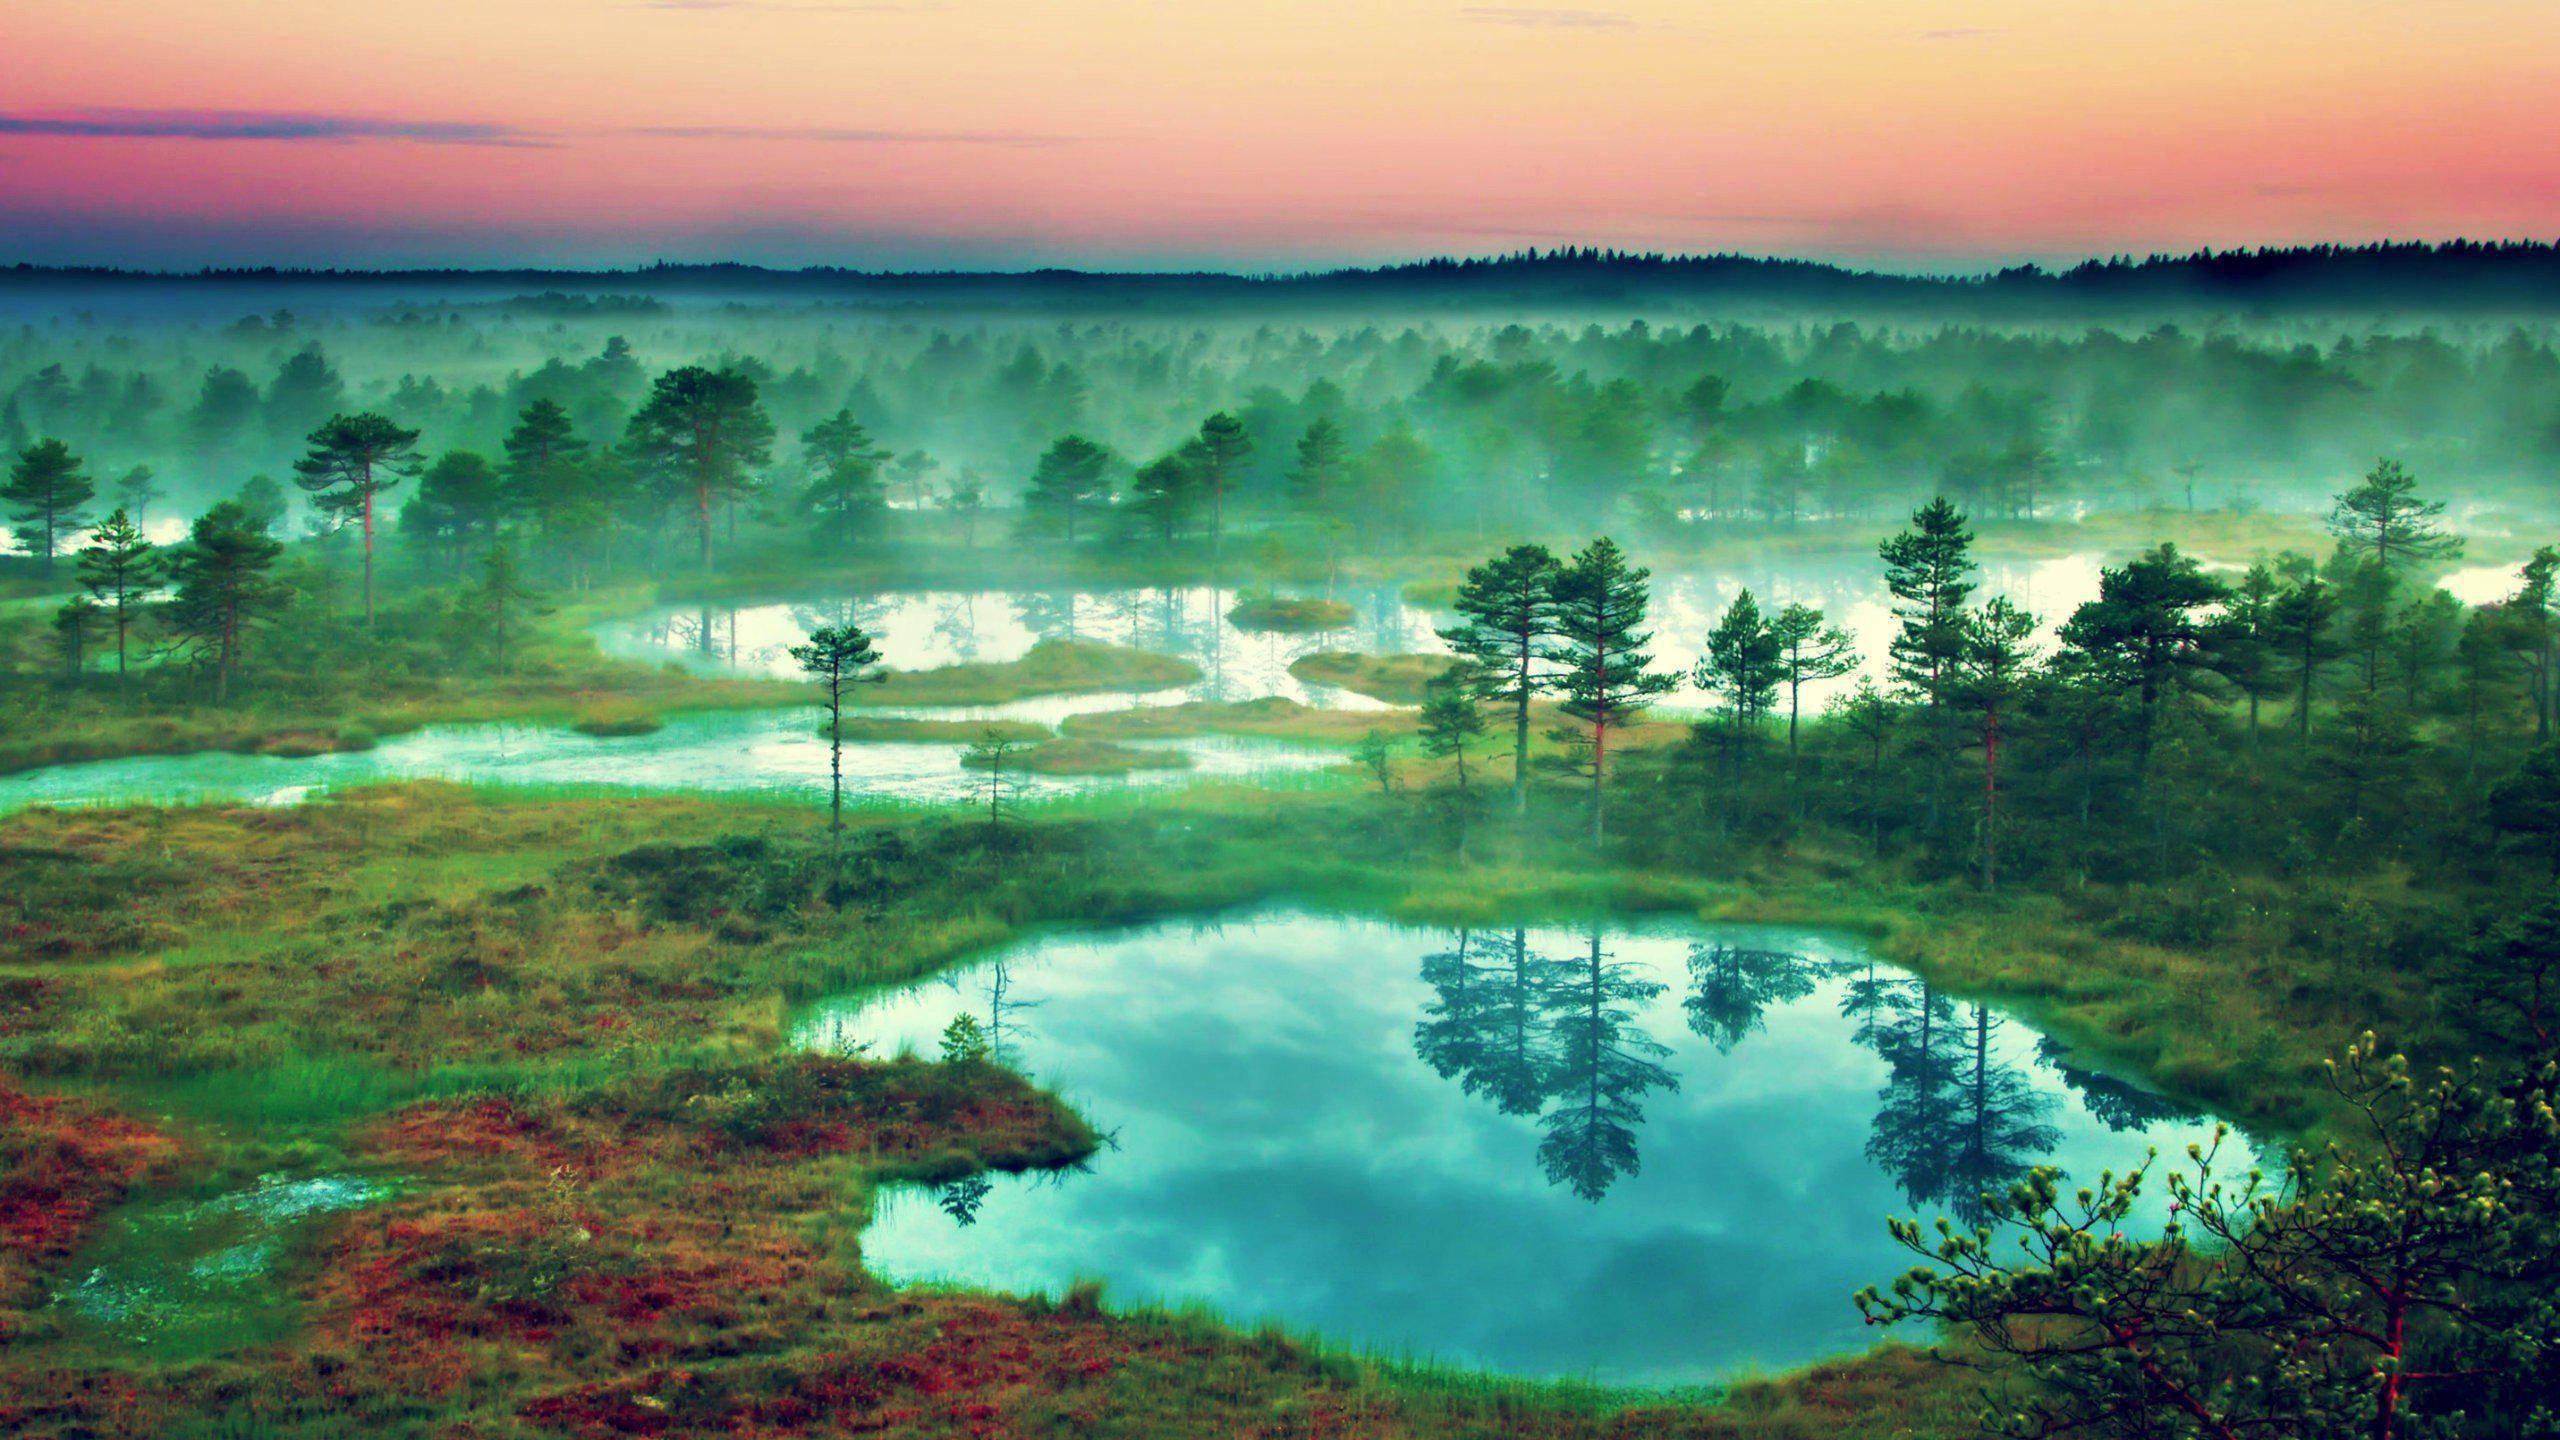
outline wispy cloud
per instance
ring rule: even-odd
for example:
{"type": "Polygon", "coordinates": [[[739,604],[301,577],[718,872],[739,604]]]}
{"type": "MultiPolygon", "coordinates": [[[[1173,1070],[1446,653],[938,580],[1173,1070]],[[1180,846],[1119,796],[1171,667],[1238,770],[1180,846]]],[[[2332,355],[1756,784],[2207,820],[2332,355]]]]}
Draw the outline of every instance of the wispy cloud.
{"type": "Polygon", "coordinates": [[[930,145],[1034,147],[1076,143],[1081,137],[1033,132],[913,130],[812,126],[667,125],[543,132],[496,122],[416,120],[326,113],[84,107],[25,112],[0,111],[0,135],[90,139],[145,139],[342,144],[367,142],[502,147],[553,147],[596,136],[629,136],[681,140],[792,141],[863,145],[930,145]]]}
{"type": "Polygon", "coordinates": [[[868,145],[963,145],[1008,147],[1036,147],[1077,143],[1081,137],[1027,132],[919,131],[825,127],[712,126],[640,126],[621,133],[657,138],[682,139],[800,141],[868,145]]]}
{"type": "Polygon", "coordinates": [[[1994,27],[1950,27],[1920,31],[1916,37],[1924,41],[1941,42],[1961,41],[1985,38],[2003,33],[2001,29],[1994,27]]]}
{"type": "Polygon", "coordinates": [[[1469,6],[1459,9],[1459,17],[1467,22],[1528,27],[1602,30],[1633,28],[1636,23],[1633,16],[1621,11],[1500,6],[1469,6]]]}
{"type": "Polygon", "coordinates": [[[122,138],[325,143],[377,142],[506,147],[544,146],[552,143],[546,137],[511,126],[486,122],[421,120],[326,113],[103,107],[86,107],[43,111],[0,111],[0,134],[76,138],[122,138]]]}

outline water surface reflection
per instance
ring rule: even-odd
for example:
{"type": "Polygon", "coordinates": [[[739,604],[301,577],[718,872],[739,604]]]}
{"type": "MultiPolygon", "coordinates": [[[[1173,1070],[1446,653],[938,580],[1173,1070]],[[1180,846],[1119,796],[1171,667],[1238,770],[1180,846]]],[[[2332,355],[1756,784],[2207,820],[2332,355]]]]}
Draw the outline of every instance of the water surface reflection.
{"type": "Polygon", "coordinates": [[[1204,1303],[1237,1320],[1271,1319],[1351,1343],[1527,1374],[1669,1384],[1800,1362],[1867,1343],[1847,1295],[1907,1262],[1882,1230],[1886,1213],[1973,1211],[1976,1196],[2044,1163],[2084,1176],[2204,1137],[2210,1122],[2124,1080],[2068,1064],[2032,1030],[1820,934],[1753,927],[1427,929],[1270,910],[1216,923],[1180,922],[1036,941],[950,978],[872,1002],[820,1005],[802,1020],[803,1042],[931,1049],[956,1012],[971,1011],[1014,1063],[1057,1087],[1116,1141],[1086,1172],[892,1194],[863,1243],[881,1273],[1026,1292],[1100,1277],[1118,1302],[1204,1303]]]}

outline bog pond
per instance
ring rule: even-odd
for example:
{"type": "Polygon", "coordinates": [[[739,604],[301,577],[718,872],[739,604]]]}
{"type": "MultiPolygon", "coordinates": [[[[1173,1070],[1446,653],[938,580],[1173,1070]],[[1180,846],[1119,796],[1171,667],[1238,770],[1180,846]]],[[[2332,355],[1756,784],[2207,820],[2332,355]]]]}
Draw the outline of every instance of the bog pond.
{"type": "MultiPolygon", "coordinates": [[[[1080,697],[1048,715],[1152,701],[1252,699],[1276,695],[1323,708],[1375,709],[1379,702],[1339,687],[1307,682],[1289,673],[1292,662],[1319,650],[1379,654],[1446,652],[1437,632],[1454,617],[1392,585],[1291,586],[1290,596],[1329,599],[1347,608],[1347,623],[1328,629],[1278,633],[1237,623],[1234,608],[1254,592],[1202,585],[1048,590],[898,591],[737,604],[670,605],[596,627],[597,640],[609,654],[674,663],[706,673],[787,677],[798,672],[787,651],[817,625],[854,623],[876,638],[890,664],[908,669],[1015,660],[1043,639],[1097,640],[1179,656],[1197,665],[1204,677],[1193,685],[1143,696],[1080,697]]],[[[1671,571],[1655,576],[1649,620],[1664,666],[1685,672],[1717,618],[1745,587],[1768,608],[1799,602],[1815,606],[1851,633],[1876,676],[1896,624],[1877,561],[1863,555],[1788,558],[1705,573],[1671,571]]],[[[2083,552],[2037,561],[1989,561],[1983,567],[1981,595],[2005,594],[2040,617],[2047,634],[2097,591],[2101,557],[2083,552]]],[[[1704,698],[1685,677],[1667,704],[1694,707],[1704,698]]],[[[1847,678],[1809,689],[1806,701],[1815,705],[1855,682],[1847,678]]],[[[995,713],[1040,718],[1039,713],[1008,706],[995,713]]]]}
{"type": "MultiPolygon", "coordinates": [[[[868,714],[947,720],[1007,719],[1054,725],[1072,715],[1202,699],[1234,701],[1278,697],[1329,710],[1384,710],[1379,700],[1292,674],[1293,662],[1326,649],[1366,654],[1439,653],[1447,612],[1416,603],[1394,586],[1306,587],[1349,607],[1349,624],[1300,634],[1255,630],[1233,620],[1240,591],[1201,586],[1067,590],[890,591],[746,604],[668,606],[599,624],[592,633],[607,653],[719,675],[796,676],[788,651],[816,625],[854,621],[876,636],[890,665],[907,670],[1018,659],[1043,638],[1101,640],[1183,657],[1201,669],[1202,679],[1173,689],[1052,695],[993,705],[873,709],[868,714]]],[[[828,751],[811,708],[673,714],[652,734],[601,738],[560,725],[489,722],[432,725],[359,752],[289,757],[205,753],[86,762],[0,776],[0,813],[27,805],[232,800],[288,804],[336,786],[430,777],[505,784],[778,794],[824,799],[828,751]]],[[[1871,667],[1880,665],[1894,620],[1872,558],[1771,561],[1765,573],[1667,574],[1657,580],[1652,624],[1664,665],[1685,671],[1720,611],[1746,583],[1767,603],[1815,603],[1854,634],[1871,667]]],[[[1247,737],[1190,736],[1126,742],[1183,753],[1186,766],[1110,775],[1028,776],[1030,796],[1317,770],[1344,762],[1341,747],[1247,737]]],[[[845,747],[850,800],[946,802],[969,796],[974,778],[959,765],[965,742],[866,741],[845,747]]],[[[2009,593],[2053,625],[2096,592],[2099,557],[2083,553],[2043,561],[1986,563],[1983,594],[2009,593]]],[[[1694,710],[1706,702],[1685,678],[1664,706],[1694,710]]],[[[1817,708],[1854,678],[1808,687],[1805,704],[1817,708]]]]}
{"type": "MultiPolygon", "coordinates": [[[[1107,1304],[1189,1306],[1391,1356],[1622,1385],[1679,1385],[1801,1363],[1871,1343],[1848,1297],[1911,1263],[1885,1234],[1886,1215],[1972,1214],[1974,1197],[2046,1164],[2085,1180],[2212,1137],[2212,1120],[2129,1082],[2076,1065],[2014,1016],[1949,997],[1843,939],[1791,929],[1637,923],[1576,927],[1433,929],[1281,909],[1041,937],[902,992],[814,1005],[797,1023],[803,1046],[934,1053],[955,1015],[972,1016],[1006,1062],[1055,1087],[1112,1140],[1083,1170],[890,1191],[862,1241],[867,1266],[890,1279],[1055,1295],[1082,1278],[1103,1281],[1107,1304]]],[[[2163,1224],[2166,1198],[2153,1193],[2140,1223],[2163,1224]]]]}

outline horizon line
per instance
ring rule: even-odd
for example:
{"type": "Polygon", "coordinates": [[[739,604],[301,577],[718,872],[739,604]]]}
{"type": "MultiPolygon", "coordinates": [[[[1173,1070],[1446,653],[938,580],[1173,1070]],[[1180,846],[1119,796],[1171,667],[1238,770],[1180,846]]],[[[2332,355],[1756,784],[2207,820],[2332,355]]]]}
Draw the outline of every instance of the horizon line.
{"type": "Polygon", "coordinates": [[[869,268],[827,261],[795,265],[743,260],[655,260],[595,266],[556,263],[363,265],[211,264],[188,268],[97,262],[4,262],[0,274],[146,280],[455,278],[521,276],[608,278],[674,271],[704,271],[871,280],[983,280],[1067,278],[1103,281],[1174,280],[1285,283],[1445,269],[1511,267],[1560,263],[1601,263],[1664,268],[1722,263],[1820,271],[1840,276],[1935,285],[1979,284],[2006,277],[2057,277],[2090,269],[2156,267],[2232,258],[2327,258],[2425,253],[2542,253],[2560,256],[2560,238],[2512,237],[2203,246],[2185,250],[2091,252],[2073,260],[2003,262],[1986,256],[1972,269],[1906,269],[1784,252],[1642,250],[1600,245],[1562,245],[1477,253],[1443,252],[1369,263],[1293,268],[1085,268],[1075,265],[1041,265],[1013,268],[869,268]]]}

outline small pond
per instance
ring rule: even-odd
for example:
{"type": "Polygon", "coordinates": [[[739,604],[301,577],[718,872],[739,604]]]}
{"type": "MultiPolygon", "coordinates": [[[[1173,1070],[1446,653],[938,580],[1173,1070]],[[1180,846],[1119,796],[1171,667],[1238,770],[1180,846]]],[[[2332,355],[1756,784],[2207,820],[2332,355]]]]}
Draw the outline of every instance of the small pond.
{"type": "Polygon", "coordinates": [[[1009,1062],[1056,1088],[1114,1141],[1086,1170],[891,1191],[862,1241],[868,1265],[892,1279],[1055,1294],[1079,1278],[1102,1280],[1108,1304],[1201,1305],[1236,1323],[1267,1322],[1371,1351],[1531,1376],[1670,1386],[1797,1364],[1871,1343],[1848,1297],[1911,1263],[1884,1232],[1886,1215],[1969,1213],[1975,1197],[2045,1163],[2085,1178],[2211,1137],[2212,1121],[2133,1084],[2074,1066],[2013,1016],[1955,999],[1835,938],[1796,930],[1613,923],[1604,927],[1441,930],[1280,910],[1037,939],[910,991],[816,1006],[799,1023],[801,1044],[931,1052],[956,1013],[976,1016],[1009,1062]]]}

